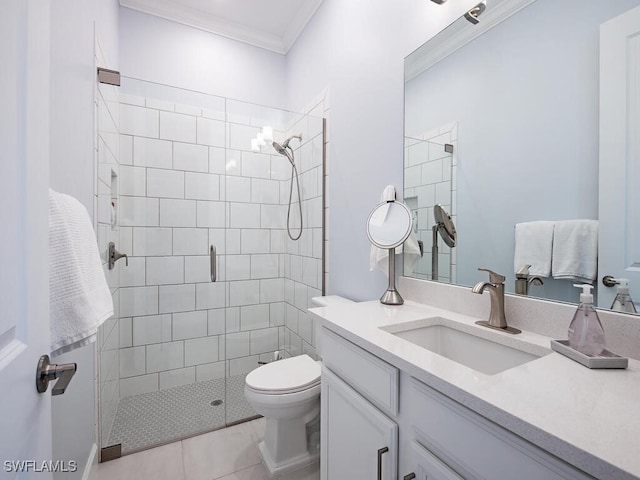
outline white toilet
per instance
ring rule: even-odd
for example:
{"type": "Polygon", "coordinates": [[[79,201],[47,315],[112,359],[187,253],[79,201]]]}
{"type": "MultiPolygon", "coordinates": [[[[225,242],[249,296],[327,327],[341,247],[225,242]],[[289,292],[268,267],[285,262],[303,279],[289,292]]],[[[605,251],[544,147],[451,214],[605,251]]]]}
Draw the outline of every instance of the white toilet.
{"type": "MultiPolygon", "coordinates": [[[[264,416],[266,420],[265,438],[259,444],[259,450],[265,465],[272,476],[299,469],[318,460],[319,452],[320,377],[321,373],[320,363],[305,354],[262,365],[248,374],[245,381],[245,396],[256,412],[264,416]]],[[[314,306],[324,306],[335,303],[351,302],[343,298],[342,297],[317,297],[312,300],[314,306]]]]}

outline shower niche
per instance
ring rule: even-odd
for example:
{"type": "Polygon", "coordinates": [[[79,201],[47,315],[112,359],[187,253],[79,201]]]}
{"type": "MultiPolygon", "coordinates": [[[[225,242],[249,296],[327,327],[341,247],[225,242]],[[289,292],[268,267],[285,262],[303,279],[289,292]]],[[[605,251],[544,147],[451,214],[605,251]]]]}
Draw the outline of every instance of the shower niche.
{"type": "Polygon", "coordinates": [[[244,377],[262,362],[273,360],[275,350],[287,357],[306,353],[316,358],[313,320],[306,310],[312,297],[323,294],[325,131],[322,100],[313,109],[318,115],[296,113],[122,77],[118,106],[118,249],[129,256],[129,266],[116,262],[112,290],[119,304],[117,336],[109,341],[116,346],[100,357],[101,367],[109,365],[99,382],[110,382],[109,395],[100,396],[102,448],[119,445],[126,454],[242,422],[257,416],[244,397],[244,377]],[[288,141],[288,155],[279,154],[270,142],[252,143],[266,127],[280,145],[295,134],[302,138],[288,141]],[[287,211],[291,230],[300,237],[294,241],[287,233],[287,211]]]}

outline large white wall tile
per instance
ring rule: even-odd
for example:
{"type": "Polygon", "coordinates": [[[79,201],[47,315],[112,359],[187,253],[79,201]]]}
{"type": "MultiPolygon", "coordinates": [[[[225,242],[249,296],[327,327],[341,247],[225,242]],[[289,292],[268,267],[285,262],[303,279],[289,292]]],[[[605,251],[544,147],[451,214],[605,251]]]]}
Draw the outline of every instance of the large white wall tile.
{"type": "Polygon", "coordinates": [[[267,254],[263,255],[251,255],[251,278],[253,279],[274,278],[279,276],[279,256],[276,254],[267,254]]]}
{"type": "Polygon", "coordinates": [[[225,306],[226,302],[226,284],[223,282],[209,282],[207,283],[201,283],[196,285],[196,309],[201,310],[208,309],[221,308],[225,306]]]}
{"type": "MultiPolygon", "coordinates": [[[[272,229],[282,229],[286,228],[286,224],[287,206],[283,205],[264,205],[260,205],[260,227],[272,229]]],[[[299,231],[299,212],[297,204],[293,203],[291,208],[290,221],[293,228],[292,234],[297,235],[299,231]]]]}
{"type": "Polygon", "coordinates": [[[123,398],[144,393],[154,392],[158,390],[158,374],[151,374],[121,379],[119,382],[120,397],[123,398]]]}
{"type": "Polygon", "coordinates": [[[159,114],[157,110],[136,106],[123,104],[120,107],[120,133],[125,134],[143,137],[149,137],[158,138],[159,134],[159,114]]]}
{"type": "Polygon", "coordinates": [[[226,358],[231,359],[246,356],[250,354],[250,332],[239,332],[237,333],[229,333],[225,336],[226,352],[226,358]]]}
{"type": "Polygon", "coordinates": [[[187,284],[183,285],[178,285],[162,286],[158,287],[159,291],[159,313],[168,313],[189,311],[195,309],[195,286],[192,284],[187,284]]]}
{"type": "Polygon", "coordinates": [[[252,356],[236,358],[229,360],[229,376],[243,375],[250,372],[259,366],[258,362],[261,358],[257,355],[252,355],[252,356]]]}
{"type": "Polygon", "coordinates": [[[196,365],[196,381],[201,382],[210,380],[217,379],[225,378],[225,362],[223,361],[201,365],[196,365]]]}
{"type": "Polygon", "coordinates": [[[184,262],[183,257],[175,256],[170,257],[147,257],[146,262],[146,281],[148,285],[178,284],[184,282],[184,262]]]}
{"type": "Polygon", "coordinates": [[[230,203],[230,224],[231,228],[260,228],[260,205],[256,204],[242,203],[230,203]]]}
{"type": "Polygon", "coordinates": [[[153,198],[121,196],[119,206],[119,216],[121,224],[127,226],[159,226],[159,206],[158,199],[153,198]]]}
{"type": "Polygon", "coordinates": [[[226,261],[226,278],[228,281],[237,280],[247,280],[251,279],[251,257],[248,255],[227,255],[225,259],[226,261]]]}
{"type": "Polygon", "coordinates": [[[256,138],[257,134],[261,131],[259,127],[254,127],[233,123],[229,124],[229,143],[228,148],[236,150],[240,150],[251,151],[251,139],[256,138]]]}
{"type": "Polygon", "coordinates": [[[181,340],[177,342],[173,342],[150,345],[146,346],[146,354],[147,372],[151,373],[181,368],[184,366],[184,344],[181,340]]]}
{"type": "Polygon", "coordinates": [[[200,228],[175,228],[173,231],[173,255],[201,255],[208,254],[209,250],[208,245],[208,229],[200,228]]]}
{"type": "Polygon", "coordinates": [[[225,319],[225,323],[226,333],[236,332],[240,331],[240,307],[230,307],[225,309],[226,314],[225,319]]]}
{"type": "Polygon", "coordinates": [[[195,339],[185,341],[185,366],[211,363],[219,360],[219,348],[218,344],[220,336],[212,336],[195,339]]]}
{"type": "Polygon", "coordinates": [[[280,326],[284,325],[284,302],[273,303],[269,304],[270,311],[269,314],[269,326],[273,327],[280,326]]]}
{"type": "Polygon", "coordinates": [[[160,138],[174,141],[190,143],[196,143],[196,118],[192,116],[182,114],[166,112],[160,112],[160,138]]]}
{"type": "Polygon", "coordinates": [[[251,181],[251,201],[254,203],[275,204],[279,204],[280,200],[280,182],[276,180],[271,180],[252,178],[251,181]]]}
{"type": "Polygon", "coordinates": [[[268,234],[268,230],[258,229],[241,229],[241,239],[240,243],[241,247],[241,253],[245,254],[270,253],[270,243],[268,234]]]}
{"type": "Polygon", "coordinates": [[[146,365],[145,358],[145,347],[134,347],[130,348],[126,348],[119,350],[119,358],[120,378],[130,377],[145,374],[146,365]]]}
{"type": "Polygon", "coordinates": [[[196,224],[196,202],[193,200],[160,199],[160,225],[167,227],[190,227],[196,224]]]}
{"type": "Polygon", "coordinates": [[[119,286],[123,287],[144,286],[146,281],[145,272],[145,261],[144,257],[130,257],[128,260],[129,265],[118,269],[119,277],[119,286]]]}
{"type": "Polygon", "coordinates": [[[225,122],[221,121],[204,118],[197,118],[197,144],[220,147],[224,147],[225,143],[226,131],[225,122]]]}
{"type": "Polygon", "coordinates": [[[253,355],[263,353],[272,352],[278,349],[278,328],[265,328],[267,329],[252,330],[250,333],[250,353],[253,355]]]}
{"type": "Polygon", "coordinates": [[[143,315],[158,314],[158,287],[129,287],[129,288],[119,288],[120,298],[120,316],[125,317],[129,317],[143,315]]]}
{"type": "Polygon", "coordinates": [[[298,335],[305,341],[310,344],[314,345],[314,340],[313,333],[314,329],[312,316],[304,311],[298,311],[298,335]]]}
{"type": "Polygon", "coordinates": [[[196,225],[199,227],[211,227],[213,228],[226,226],[226,207],[224,202],[197,201],[197,221],[196,225]]]}
{"type": "Polygon", "coordinates": [[[124,348],[133,346],[132,333],[132,318],[118,318],[119,340],[119,347],[124,348]]]}
{"type": "Polygon", "coordinates": [[[209,172],[224,175],[228,173],[226,166],[227,162],[226,155],[226,149],[219,147],[209,147],[209,172]]]}
{"type": "Polygon", "coordinates": [[[152,139],[140,137],[134,137],[133,144],[133,164],[137,166],[168,168],[172,168],[172,143],[168,141],[152,139]]]}
{"type": "Polygon", "coordinates": [[[208,174],[204,173],[195,173],[187,172],[185,175],[185,198],[201,200],[220,200],[220,179],[219,175],[208,174]]]}
{"type": "Polygon", "coordinates": [[[132,253],[135,256],[148,256],[171,255],[172,251],[172,230],[169,228],[133,228],[132,253]]]}
{"type": "Polygon", "coordinates": [[[170,313],[164,315],[156,315],[136,317],[133,318],[133,345],[145,345],[172,341],[172,321],[170,313]]]}
{"type": "Polygon", "coordinates": [[[175,142],[173,144],[173,168],[179,170],[202,172],[209,172],[209,156],[208,149],[206,146],[175,142]]]}
{"type": "Polygon", "coordinates": [[[120,143],[119,156],[118,160],[121,165],[133,165],[133,137],[129,135],[120,135],[120,143]]]}
{"type": "Polygon", "coordinates": [[[196,374],[195,367],[186,368],[160,372],[159,375],[159,382],[160,390],[195,383],[196,379],[196,374]]]}
{"type": "Polygon", "coordinates": [[[279,302],[284,300],[284,282],[282,278],[277,278],[275,279],[268,279],[260,280],[260,303],[266,303],[279,302]]]}
{"type": "Polygon", "coordinates": [[[157,169],[147,168],[147,196],[151,197],[172,198],[176,198],[181,199],[185,197],[185,183],[184,172],[162,169],[157,169]]]}
{"type": "Polygon", "coordinates": [[[268,304],[262,304],[260,305],[255,305],[243,307],[240,307],[240,327],[242,331],[264,328],[270,327],[269,317],[270,319],[270,310],[268,304]]]}
{"type": "Polygon", "coordinates": [[[257,178],[270,179],[271,177],[270,164],[271,166],[270,155],[266,154],[249,152],[244,152],[242,152],[242,159],[241,172],[243,177],[253,177],[257,178]]]}
{"type": "Polygon", "coordinates": [[[210,258],[207,254],[206,256],[185,256],[185,283],[201,283],[210,281],[210,258]]]}
{"type": "Polygon", "coordinates": [[[230,290],[230,306],[239,306],[255,304],[259,303],[260,297],[260,284],[258,280],[248,280],[246,281],[235,281],[229,282],[230,290]]]}
{"type": "Polygon", "coordinates": [[[173,315],[173,340],[181,340],[207,336],[208,326],[207,321],[207,311],[191,311],[193,312],[175,313],[173,315]]]}
{"type": "Polygon", "coordinates": [[[121,165],[119,170],[120,174],[118,178],[119,182],[119,191],[120,195],[131,196],[146,196],[146,169],[142,167],[137,167],[121,165]]]}
{"type": "Polygon", "coordinates": [[[226,183],[225,200],[231,202],[251,202],[251,179],[249,178],[232,176],[226,176],[226,183]]]}
{"type": "Polygon", "coordinates": [[[226,308],[219,308],[215,309],[208,310],[208,335],[221,335],[225,333],[226,327],[226,308]]]}

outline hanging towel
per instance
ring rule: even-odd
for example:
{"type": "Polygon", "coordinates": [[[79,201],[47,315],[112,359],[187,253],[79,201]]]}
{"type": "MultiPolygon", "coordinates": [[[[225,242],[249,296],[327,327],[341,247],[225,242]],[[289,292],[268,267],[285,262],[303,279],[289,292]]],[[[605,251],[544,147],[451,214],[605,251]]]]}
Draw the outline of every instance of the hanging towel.
{"type": "Polygon", "coordinates": [[[552,272],[553,278],[575,280],[590,283],[596,278],[597,268],[598,224],[597,220],[569,220],[556,222],[554,229],[552,264],[552,272]]]}
{"type": "Polygon", "coordinates": [[[535,221],[531,222],[519,223],[515,225],[515,241],[514,264],[514,272],[518,272],[524,265],[530,265],[529,274],[534,276],[549,277],[551,272],[553,233],[554,229],[554,222],[550,221],[535,221]]]}
{"type": "MultiPolygon", "coordinates": [[[[420,251],[418,241],[413,229],[406,241],[395,249],[396,256],[404,252],[404,262],[405,274],[411,273],[417,262],[420,258],[420,251]]],[[[388,249],[382,249],[372,245],[370,252],[370,272],[377,268],[383,272],[388,277],[388,249]]],[[[380,198],[380,202],[390,202],[396,199],[395,187],[392,185],[387,185],[383,191],[380,198]]]]}
{"type": "Polygon", "coordinates": [[[50,277],[49,281],[50,297],[51,357],[88,344],[95,341],[98,326],[113,314],[113,306],[111,294],[104,275],[95,235],[88,212],[80,202],[71,196],[58,193],[49,189],[49,251],[50,277]]]}

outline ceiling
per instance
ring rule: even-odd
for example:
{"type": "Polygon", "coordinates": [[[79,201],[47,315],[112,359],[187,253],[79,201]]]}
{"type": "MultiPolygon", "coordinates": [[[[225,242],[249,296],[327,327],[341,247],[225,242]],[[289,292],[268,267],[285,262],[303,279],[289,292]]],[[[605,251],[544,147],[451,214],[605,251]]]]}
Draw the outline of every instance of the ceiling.
{"type": "Polygon", "coordinates": [[[323,0],[120,0],[120,5],[194,27],[282,54],[286,54],[312,17],[323,0]]]}

